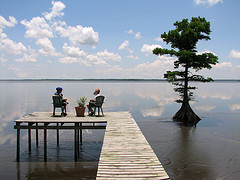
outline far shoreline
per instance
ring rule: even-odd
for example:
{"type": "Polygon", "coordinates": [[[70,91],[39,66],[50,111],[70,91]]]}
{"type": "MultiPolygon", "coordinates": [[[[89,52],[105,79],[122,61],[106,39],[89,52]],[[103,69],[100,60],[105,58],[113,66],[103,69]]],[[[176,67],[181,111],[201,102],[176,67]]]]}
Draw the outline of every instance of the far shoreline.
{"type": "MultiPolygon", "coordinates": [[[[49,81],[74,81],[97,82],[116,82],[167,82],[167,80],[163,79],[0,79],[0,82],[18,82],[39,81],[46,81],[44,82],[49,81]]],[[[240,82],[240,79],[215,79],[214,82],[240,82]]]]}

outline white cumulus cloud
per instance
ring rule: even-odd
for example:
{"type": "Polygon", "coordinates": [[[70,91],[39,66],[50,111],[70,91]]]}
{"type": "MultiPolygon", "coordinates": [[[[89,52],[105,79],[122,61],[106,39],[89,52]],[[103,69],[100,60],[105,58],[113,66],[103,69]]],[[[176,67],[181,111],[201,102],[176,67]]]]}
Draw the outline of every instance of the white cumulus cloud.
{"type": "Polygon", "coordinates": [[[89,62],[92,66],[92,64],[99,65],[107,65],[107,62],[105,61],[100,57],[95,54],[91,54],[87,56],[88,63],[89,62]]]}
{"type": "Polygon", "coordinates": [[[125,50],[129,51],[129,56],[126,57],[129,59],[137,60],[140,58],[138,56],[134,56],[133,53],[134,51],[133,50],[129,48],[129,41],[127,40],[125,40],[119,47],[118,49],[121,50],[125,50]]]}
{"type": "Polygon", "coordinates": [[[64,43],[63,48],[63,52],[67,55],[65,56],[76,57],[83,57],[83,58],[87,56],[87,53],[82,50],[81,51],[79,47],[70,46],[69,47],[67,43],[64,43]]]}
{"type": "Polygon", "coordinates": [[[56,27],[57,32],[59,32],[62,38],[63,37],[69,38],[70,42],[74,45],[78,46],[89,45],[93,45],[97,44],[99,40],[98,33],[99,32],[95,32],[92,27],[84,27],[80,25],[75,26],[77,27],[69,26],[65,27],[61,26],[56,27]]]}
{"type": "Polygon", "coordinates": [[[119,54],[110,52],[106,49],[103,51],[98,52],[95,54],[90,54],[87,56],[87,60],[92,66],[92,64],[101,65],[108,65],[107,61],[121,61],[121,56],[119,54]]]}
{"type": "Polygon", "coordinates": [[[236,50],[232,49],[234,50],[231,50],[229,57],[231,58],[240,59],[240,52],[236,50]]]}
{"type": "Polygon", "coordinates": [[[163,39],[160,37],[155,38],[154,40],[163,42],[163,39]]]}
{"type": "Polygon", "coordinates": [[[9,21],[7,21],[4,17],[0,16],[0,29],[2,29],[6,27],[12,27],[16,25],[17,23],[17,21],[14,17],[10,16],[9,17],[9,21]]]}
{"type": "Polygon", "coordinates": [[[128,56],[127,57],[128,59],[139,60],[139,57],[137,56],[135,56],[131,54],[128,56]]]}
{"type": "Polygon", "coordinates": [[[18,55],[27,50],[25,46],[20,42],[18,43],[13,41],[13,40],[6,38],[8,39],[3,39],[1,42],[3,46],[3,47],[8,53],[9,54],[14,55],[18,55]]]}
{"type": "Polygon", "coordinates": [[[65,57],[61,58],[60,58],[59,62],[69,64],[76,63],[80,63],[87,66],[92,66],[93,64],[98,65],[108,65],[107,61],[121,61],[121,57],[120,55],[116,53],[110,52],[106,49],[103,50],[105,51],[101,51],[94,54],[90,54],[86,52],[85,52],[78,47],[69,46],[65,43],[63,47],[63,50],[65,54],[65,57]]]}
{"type": "MultiPolygon", "coordinates": [[[[174,63],[174,59],[171,57],[167,57],[161,56],[163,57],[159,57],[153,62],[147,62],[140,64],[133,68],[124,68],[119,65],[112,66],[107,69],[102,70],[102,73],[106,73],[104,74],[108,76],[106,77],[125,78],[127,77],[132,78],[163,78],[163,74],[166,73],[167,70],[174,70],[173,63],[174,63]]],[[[160,102],[162,102],[162,99],[160,99],[160,102]]],[[[170,98],[165,98],[168,99],[170,98]]]]}
{"type": "Polygon", "coordinates": [[[62,2],[58,1],[54,2],[55,1],[52,1],[52,5],[53,5],[50,13],[43,13],[43,14],[47,20],[50,20],[55,17],[59,16],[63,16],[64,14],[65,13],[61,12],[65,7],[65,6],[62,2]]]}
{"type": "Polygon", "coordinates": [[[135,35],[136,40],[137,39],[140,39],[141,37],[141,33],[139,32],[138,31],[135,35]]]}
{"type": "Polygon", "coordinates": [[[23,24],[27,30],[26,29],[25,36],[27,38],[39,39],[46,38],[51,38],[53,37],[53,33],[51,29],[51,26],[47,23],[45,19],[41,17],[34,17],[29,21],[25,20],[27,19],[21,21],[21,24],[23,24]]]}
{"type": "Polygon", "coordinates": [[[130,54],[131,55],[127,56],[128,59],[139,60],[139,58],[140,57],[136,56],[133,55],[134,51],[130,49],[128,49],[128,50],[130,54]]]}
{"type": "Polygon", "coordinates": [[[30,55],[24,54],[22,58],[19,58],[15,60],[18,62],[33,62],[33,63],[37,62],[36,55],[30,55]]]}
{"type": "Polygon", "coordinates": [[[223,63],[219,63],[214,66],[216,69],[225,68],[232,68],[233,66],[234,65],[230,62],[221,62],[223,63]]]}
{"type": "Polygon", "coordinates": [[[135,39],[140,39],[142,37],[140,32],[135,33],[132,29],[129,30],[124,32],[126,32],[126,33],[134,35],[135,39]]]}
{"type": "Polygon", "coordinates": [[[137,65],[134,69],[134,70],[137,74],[141,74],[141,76],[151,78],[149,77],[154,77],[163,78],[163,74],[167,72],[166,71],[175,69],[173,67],[173,62],[174,62],[173,58],[172,58],[161,56],[162,57],[157,57],[159,58],[155,61],[151,63],[152,62],[148,62],[137,65]]]}
{"type": "Polygon", "coordinates": [[[37,59],[38,55],[39,54],[37,54],[35,49],[32,49],[30,46],[28,47],[26,52],[24,52],[23,56],[20,58],[18,58],[14,61],[19,62],[29,62],[34,63],[38,61],[37,59]]]}
{"type": "Polygon", "coordinates": [[[134,34],[134,32],[131,28],[130,30],[126,31],[126,33],[130,34],[134,34]]]}
{"type": "Polygon", "coordinates": [[[217,54],[209,50],[205,49],[205,50],[197,52],[197,54],[200,54],[201,55],[205,53],[211,53],[216,56],[217,56],[217,54]]]}
{"type": "Polygon", "coordinates": [[[125,40],[119,47],[118,49],[121,50],[128,48],[129,44],[129,41],[127,40],[125,40]]]}
{"type": "Polygon", "coordinates": [[[104,60],[117,61],[121,61],[121,56],[119,54],[110,52],[106,49],[103,50],[105,51],[98,52],[96,55],[104,60]]]}
{"type": "MultiPolygon", "coordinates": [[[[14,55],[12,56],[19,55],[20,55],[28,50],[27,49],[21,42],[16,42],[8,38],[7,39],[7,34],[3,33],[3,29],[8,27],[12,27],[16,25],[14,24],[17,24],[17,20],[14,17],[10,16],[9,17],[9,21],[7,21],[4,17],[0,16],[0,50],[4,51],[9,55],[14,55]]],[[[7,60],[5,58],[1,58],[0,62],[6,62],[7,60]]]]}
{"type": "Polygon", "coordinates": [[[59,56],[60,54],[59,52],[58,54],[53,46],[51,41],[47,38],[41,38],[43,39],[38,39],[35,44],[40,46],[41,49],[39,49],[39,52],[44,55],[49,56],[47,55],[55,56],[59,56]]]}
{"type": "MultiPolygon", "coordinates": [[[[8,37],[7,36],[4,32],[3,34],[3,31],[0,27],[0,41],[8,37]]],[[[1,43],[0,45],[1,46],[1,43]]],[[[0,48],[1,48],[2,47],[0,47],[0,48]]]]}
{"type": "Polygon", "coordinates": [[[62,57],[64,58],[60,58],[59,61],[60,63],[69,64],[75,63],[79,62],[79,59],[76,57],[62,57]]]}
{"type": "Polygon", "coordinates": [[[152,54],[152,51],[156,48],[162,48],[162,46],[158,44],[151,44],[153,45],[144,44],[141,49],[141,53],[142,52],[149,54],[152,54]]]}
{"type": "Polygon", "coordinates": [[[194,0],[195,4],[198,5],[205,5],[212,6],[219,3],[223,3],[223,0],[194,0]]]}
{"type": "Polygon", "coordinates": [[[214,79],[239,79],[240,75],[240,67],[239,65],[235,65],[230,62],[224,62],[214,65],[213,67],[210,71],[206,69],[201,71],[204,76],[207,77],[209,76],[213,78],[214,79]]]}

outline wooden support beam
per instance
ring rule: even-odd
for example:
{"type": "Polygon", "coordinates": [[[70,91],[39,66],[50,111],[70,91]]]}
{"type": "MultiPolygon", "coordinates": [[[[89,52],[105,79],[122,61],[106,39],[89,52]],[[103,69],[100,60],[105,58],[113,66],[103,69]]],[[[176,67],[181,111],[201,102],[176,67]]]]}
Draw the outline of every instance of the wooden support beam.
{"type": "Polygon", "coordinates": [[[38,123],[36,123],[36,147],[39,147],[38,138],[38,123]]]}
{"type": "Polygon", "coordinates": [[[49,123],[44,123],[44,128],[45,126],[44,131],[44,160],[46,163],[47,159],[47,127],[49,123]]]}
{"type": "MultiPolygon", "coordinates": [[[[17,148],[16,157],[16,161],[19,162],[20,160],[20,129],[17,129],[17,148]]],[[[20,126],[21,123],[17,122],[19,123],[16,123],[16,126],[20,126]]]]}
{"type": "Polygon", "coordinates": [[[57,147],[59,147],[59,123],[57,123],[57,147]]]}
{"type": "MultiPolygon", "coordinates": [[[[31,154],[31,128],[29,128],[28,131],[28,153],[31,154]]],[[[31,127],[33,123],[28,123],[28,126],[31,127]]]]}
{"type": "MultiPolygon", "coordinates": [[[[76,143],[77,147],[77,157],[78,159],[80,155],[79,152],[79,129],[75,129],[77,130],[76,138],[77,136],[77,143],[76,141],[77,145],[76,143]]],[[[76,123],[77,126],[79,126],[79,123],[76,123]]]]}
{"type": "MultiPolygon", "coordinates": [[[[77,160],[77,130],[75,127],[74,132],[74,158],[76,162],[77,160]]],[[[75,122],[75,126],[76,128],[76,124],[75,122]]]]}
{"type": "MultiPolygon", "coordinates": [[[[81,129],[106,129],[106,125],[90,126],[92,125],[87,126],[89,125],[86,125],[82,126],[76,126],[78,127],[72,126],[58,126],[59,131],[61,129],[66,130],[81,129]]],[[[44,128],[51,130],[56,130],[57,128],[57,126],[51,126],[53,125],[47,126],[46,127],[41,125],[35,126],[31,126],[31,127],[27,125],[22,125],[20,126],[14,126],[14,129],[46,129],[44,128]]]]}
{"type": "Polygon", "coordinates": [[[80,128],[81,126],[80,131],[80,145],[82,145],[83,140],[82,139],[83,133],[82,128],[82,126],[83,128],[82,123],[80,123],[80,128]]]}

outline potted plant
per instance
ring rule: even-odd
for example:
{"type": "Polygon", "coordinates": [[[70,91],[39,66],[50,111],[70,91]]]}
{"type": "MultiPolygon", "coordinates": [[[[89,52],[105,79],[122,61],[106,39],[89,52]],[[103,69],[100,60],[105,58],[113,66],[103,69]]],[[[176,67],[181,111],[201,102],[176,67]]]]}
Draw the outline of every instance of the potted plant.
{"type": "Polygon", "coordinates": [[[77,100],[78,106],[75,107],[76,111],[76,116],[84,116],[86,106],[85,108],[85,104],[87,100],[88,99],[84,96],[85,97],[81,97],[78,101],[77,100]]]}

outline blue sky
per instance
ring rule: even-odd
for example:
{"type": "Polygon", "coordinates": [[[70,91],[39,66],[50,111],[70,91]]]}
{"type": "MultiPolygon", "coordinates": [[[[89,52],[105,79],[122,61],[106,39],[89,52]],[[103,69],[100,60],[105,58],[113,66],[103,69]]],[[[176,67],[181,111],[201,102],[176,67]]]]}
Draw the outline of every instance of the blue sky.
{"type": "Polygon", "coordinates": [[[240,79],[240,21],[239,0],[147,0],[70,0],[55,1],[45,0],[38,1],[22,0],[9,0],[7,1],[0,1],[0,79],[49,78],[154,78],[163,78],[163,74],[168,70],[173,70],[173,65],[174,57],[160,56],[153,55],[151,51],[156,47],[171,48],[159,38],[162,33],[174,29],[173,23],[181,20],[185,18],[190,19],[193,17],[205,17],[211,24],[211,41],[199,41],[197,48],[198,52],[212,52],[219,57],[219,63],[210,70],[206,70],[200,71],[201,74],[212,77],[216,79],[240,79]]]}

